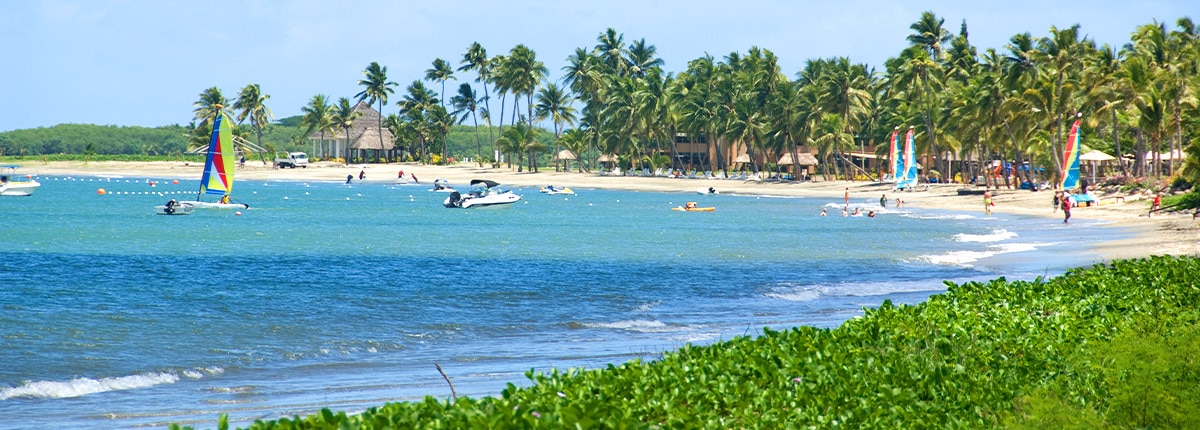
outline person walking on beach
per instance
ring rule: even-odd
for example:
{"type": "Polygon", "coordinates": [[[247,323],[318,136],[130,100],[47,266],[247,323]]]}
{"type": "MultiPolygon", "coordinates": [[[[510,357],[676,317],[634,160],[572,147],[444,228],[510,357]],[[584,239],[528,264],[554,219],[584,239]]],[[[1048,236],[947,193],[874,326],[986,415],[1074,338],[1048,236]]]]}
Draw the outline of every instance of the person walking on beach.
{"type": "Polygon", "coordinates": [[[365,168],[364,170],[360,170],[359,176],[359,180],[361,181],[365,179],[365,168]]]}
{"type": "Polygon", "coordinates": [[[1158,193],[1156,193],[1153,198],[1151,208],[1148,217],[1156,210],[1161,209],[1161,195],[1158,193]]]}
{"type": "Polygon", "coordinates": [[[1065,191],[1062,195],[1060,204],[1064,213],[1064,224],[1069,223],[1069,219],[1071,216],[1071,208],[1070,193],[1065,191]]]}
{"type": "Polygon", "coordinates": [[[1061,191],[1055,191],[1055,192],[1053,196],[1053,208],[1052,213],[1056,213],[1058,211],[1061,201],[1061,191]]]}
{"type": "Polygon", "coordinates": [[[990,190],[986,190],[984,194],[985,213],[988,215],[991,215],[991,207],[993,206],[992,201],[992,195],[990,190]]]}

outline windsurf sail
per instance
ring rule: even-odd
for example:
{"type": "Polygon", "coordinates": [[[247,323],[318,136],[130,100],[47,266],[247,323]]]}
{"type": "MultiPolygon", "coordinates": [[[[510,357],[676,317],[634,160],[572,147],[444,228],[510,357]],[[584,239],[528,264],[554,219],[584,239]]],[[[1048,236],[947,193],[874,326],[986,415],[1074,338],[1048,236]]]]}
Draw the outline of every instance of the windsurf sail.
{"type": "Polygon", "coordinates": [[[903,162],[901,154],[902,148],[898,131],[899,127],[897,125],[891,135],[890,144],[890,153],[891,167],[890,172],[893,182],[899,183],[900,179],[900,174],[903,170],[903,162]]]}
{"type": "Polygon", "coordinates": [[[915,186],[917,182],[918,171],[916,161],[914,139],[914,131],[911,125],[905,137],[904,152],[902,158],[902,165],[896,185],[896,189],[906,189],[915,186]]]}
{"type": "Polygon", "coordinates": [[[232,137],[232,125],[218,105],[218,114],[213,122],[213,127],[207,154],[206,162],[201,180],[199,194],[231,195],[234,178],[235,154],[232,137]]]}
{"type": "Polygon", "coordinates": [[[1080,152],[1079,137],[1079,131],[1081,120],[1077,117],[1071,128],[1064,148],[1062,164],[1062,169],[1063,177],[1060,185],[1062,189],[1067,190],[1072,189],[1077,187],[1080,179],[1079,160],[1080,152]]]}

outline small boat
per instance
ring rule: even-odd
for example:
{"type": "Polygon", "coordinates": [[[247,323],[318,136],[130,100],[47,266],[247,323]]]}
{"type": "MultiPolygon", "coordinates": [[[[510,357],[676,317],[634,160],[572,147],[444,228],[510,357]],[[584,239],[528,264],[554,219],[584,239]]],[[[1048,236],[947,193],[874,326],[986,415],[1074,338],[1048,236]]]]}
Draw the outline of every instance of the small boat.
{"type": "Polygon", "coordinates": [[[213,122],[213,128],[206,154],[206,160],[196,200],[178,202],[179,206],[187,207],[189,212],[192,208],[213,209],[248,209],[249,205],[241,203],[230,203],[229,198],[232,192],[236,160],[232,134],[232,124],[218,103],[217,107],[218,113],[213,122]],[[206,202],[200,200],[200,195],[222,195],[218,202],[206,202]]]}
{"type": "Polygon", "coordinates": [[[672,210],[677,211],[707,212],[715,211],[715,207],[697,207],[696,202],[687,202],[684,206],[680,206],[672,208],[672,210]]]}
{"type": "Polygon", "coordinates": [[[156,206],[155,209],[157,215],[190,215],[194,206],[182,204],[172,199],[164,205],[156,206]]]}
{"type": "Polygon", "coordinates": [[[450,186],[447,180],[439,178],[434,180],[434,187],[429,191],[438,192],[455,192],[456,190],[450,186]]]}
{"type": "Polygon", "coordinates": [[[547,185],[549,186],[544,187],[539,190],[541,193],[545,193],[551,195],[563,194],[564,195],[575,195],[574,191],[568,187],[564,187],[552,185],[547,185]]]}
{"type": "Polygon", "coordinates": [[[697,194],[706,195],[717,195],[720,193],[713,187],[710,187],[706,188],[701,188],[696,190],[697,194]]]}
{"type": "Polygon", "coordinates": [[[507,190],[500,190],[496,188],[499,184],[490,180],[475,179],[471,181],[472,191],[466,194],[462,194],[457,191],[452,191],[450,195],[444,202],[444,206],[448,208],[465,208],[512,204],[521,199],[521,197],[507,190]]]}
{"type": "Polygon", "coordinates": [[[16,171],[21,165],[9,164],[0,166],[0,196],[31,196],[36,189],[40,187],[40,183],[32,178],[30,175],[18,175],[16,171]]]}

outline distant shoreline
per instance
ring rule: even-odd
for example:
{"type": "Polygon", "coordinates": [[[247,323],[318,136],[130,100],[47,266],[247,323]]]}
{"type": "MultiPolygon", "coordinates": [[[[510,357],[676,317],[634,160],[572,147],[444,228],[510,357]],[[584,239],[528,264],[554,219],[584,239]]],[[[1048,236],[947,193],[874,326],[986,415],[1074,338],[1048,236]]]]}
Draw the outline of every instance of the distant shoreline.
{"type": "MultiPolygon", "coordinates": [[[[606,189],[674,193],[691,193],[711,187],[724,194],[797,196],[833,198],[841,202],[847,189],[851,195],[851,205],[867,209],[877,204],[880,196],[887,195],[889,207],[899,196],[907,206],[983,213],[982,196],[957,194],[962,185],[932,183],[927,191],[893,193],[887,184],[857,181],[770,182],[712,179],[684,179],[630,176],[604,176],[596,173],[556,172],[552,167],[536,173],[518,172],[507,167],[485,168],[465,163],[448,166],[436,166],[407,163],[346,165],[318,162],[305,169],[274,169],[260,161],[250,161],[236,171],[238,180],[343,181],[350,175],[355,183],[395,184],[400,170],[411,184],[414,173],[421,184],[431,184],[437,178],[447,179],[451,184],[465,184],[476,178],[489,179],[511,187],[539,187],[553,184],[580,189],[606,189]],[[366,174],[364,182],[358,180],[359,172],[366,174]]],[[[1102,195],[1100,206],[1075,208],[1071,219],[1093,219],[1113,222],[1113,226],[1130,230],[1134,236],[1130,238],[1099,243],[1094,249],[1105,261],[1144,257],[1155,255],[1200,256],[1200,224],[1189,214],[1157,214],[1148,218],[1148,195],[1102,195]]],[[[119,176],[173,179],[200,179],[202,164],[193,162],[52,162],[23,163],[20,173],[51,176],[119,176]]],[[[1040,216],[1062,217],[1062,213],[1051,213],[1052,191],[1032,192],[1025,190],[994,190],[995,212],[1040,216]]]]}

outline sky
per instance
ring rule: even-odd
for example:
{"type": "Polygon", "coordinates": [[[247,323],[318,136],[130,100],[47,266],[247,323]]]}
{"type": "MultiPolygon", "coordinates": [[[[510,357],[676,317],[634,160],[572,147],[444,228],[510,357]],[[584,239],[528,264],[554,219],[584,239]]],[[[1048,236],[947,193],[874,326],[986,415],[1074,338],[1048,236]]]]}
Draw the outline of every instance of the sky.
{"type": "MultiPolygon", "coordinates": [[[[373,61],[386,67],[389,79],[399,84],[383,113],[395,113],[403,88],[423,75],[437,57],[458,66],[469,44],[481,42],[490,56],[505,53],[518,44],[529,46],[550,71],[550,79],[559,80],[567,58],[579,47],[591,49],[605,29],[614,28],[628,43],[641,38],[655,46],[667,72],[683,71],[688,61],[710,54],[718,59],[756,46],[776,53],[783,71],[792,79],[807,59],[845,57],[878,70],[908,45],[909,26],[925,11],[933,11],[954,34],[966,20],[970,41],[982,53],[987,47],[1002,50],[1013,35],[1028,32],[1035,37],[1047,36],[1051,27],[1066,28],[1079,23],[1082,33],[1099,44],[1124,45],[1137,26],[1162,21],[1171,30],[1182,16],[1200,21],[1195,0],[1100,0],[1072,2],[1030,0],[908,1],[844,0],[837,1],[731,0],[488,1],[244,0],[173,1],[163,0],[9,0],[0,2],[0,39],[6,60],[0,67],[0,132],[68,123],[152,127],[190,123],[200,92],[215,86],[231,99],[247,84],[258,84],[270,98],[266,103],[277,119],[297,115],[315,94],[355,99],[363,69],[373,61]]],[[[483,94],[472,72],[456,72],[457,80],[446,84],[446,93],[453,94],[460,83],[471,83],[483,94]]],[[[426,84],[437,93],[441,84],[426,84]]]]}

